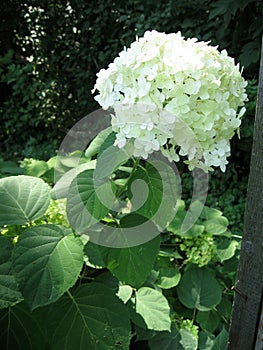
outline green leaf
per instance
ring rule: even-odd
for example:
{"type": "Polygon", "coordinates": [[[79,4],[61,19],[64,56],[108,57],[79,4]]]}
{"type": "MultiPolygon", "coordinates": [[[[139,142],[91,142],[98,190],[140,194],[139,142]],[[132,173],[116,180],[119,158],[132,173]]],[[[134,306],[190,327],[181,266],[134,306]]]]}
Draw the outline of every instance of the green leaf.
{"type": "Polygon", "coordinates": [[[221,288],[217,281],[214,277],[209,271],[204,268],[200,268],[192,267],[184,274],[177,288],[179,300],[180,300],[182,304],[191,309],[196,308],[201,311],[207,311],[212,309],[220,303],[222,293],[221,288]]]}
{"type": "Polygon", "coordinates": [[[161,267],[159,271],[158,279],[156,283],[157,286],[163,289],[168,289],[174,287],[179,283],[181,276],[181,275],[178,269],[177,268],[167,267],[161,267]]]}
{"type": "Polygon", "coordinates": [[[181,230],[179,234],[181,237],[188,238],[193,238],[202,235],[202,232],[203,234],[205,226],[196,224],[191,227],[191,228],[184,232],[182,231],[181,230]]]}
{"type": "Polygon", "coordinates": [[[229,223],[226,217],[220,216],[219,217],[215,217],[204,222],[205,228],[206,231],[214,235],[219,235],[224,233],[227,231],[227,227],[229,223]]]}
{"type": "Polygon", "coordinates": [[[0,310],[0,342],[2,350],[9,350],[13,349],[20,350],[47,350],[47,341],[43,333],[43,326],[42,324],[43,316],[39,309],[35,312],[31,313],[28,308],[24,302],[4,310],[0,310]]]}
{"type": "Polygon", "coordinates": [[[41,177],[45,172],[49,170],[48,164],[45,161],[41,160],[30,159],[30,163],[29,164],[25,164],[25,175],[36,177],[41,177]]]}
{"type": "Polygon", "coordinates": [[[199,331],[198,342],[198,349],[201,350],[211,350],[213,346],[214,342],[214,335],[208,333],[203,331],[201,331],[200,333],[199,331]]]}
{"type": "Polygon", "coordinates": [[[149,346],[151,350],[158,350],[162,349],[169,350],[185,350],[183,346],[180,342],[182,338],[180,333],[179,330],[172,326],[171,328],[171,332],[161,332],[156,335],[151,339],[149,341],[149,346]]]}
{"type": "Polygon", "coordinates": [[[84,260],[86,264],[87,265],[94,268],[98,269],[106,267],[106,264],[103,258],[103,247],[98,245],[91,242],[87,242],[84,247],[84,260]]]}
{"type": "Polygon", "coordinates": [[[83,264],[83,246],[80,238],[74,236],[71,230],[53,225],[39,225],[26,230],[21,234],[13,252],[13,268],[21,291],[26,301],[32,310],[40,306],[49,304],[57,300],[61,296],[71,287],[75,284],[83,264]]]}
{"type": "Polygon", "coordinates": [[[217,312],[216,312],[212,310],[210,311],[198,311],[197,316],[197,321],[203,330],[213,333],[216,329],[220,321],[220,318],[217,312]]]}
{"type": "Polygon", "coordinates": [[[223,297],[221,302],[217,307],[218,314],[222,317],[227,319],[231,319],[230,318],[232,311],[232,304],[230,300],[228,298],[224,297],[223,297]]]}
{"type": "Polygon", "coordinates": [[[9,306],[15,305],[23,300],[23,296],[19,290],[17,282],[15,278],[12,273],[12,267],[11,256],[13,248],[13,243],[8,237],[0,236],[0,308],[5,308],[9,306]]]}
{"type": "Polygon", "coordinates": [[[22,225],[35,220],[43,216],[49,205],[50,199],[50,190],[48,185],[41,179],[28,176],[20,175],[18,176],[13,176],[6,178],[0,179],[0,196],[1,200],[0,205],[0,225],[6,225],[13,224],[22,225]]]}
{"type": "Polygon", "coordinates": [[[235,255],[236,250],[239,245],[239,244],[237,241],[222,237],[217,237],[216,242],[216,253],[220,261],[221,262],[225,261],[231,258],[235,255]]]}
{"type": "Polygon", "coordinates": [[[223,213],[220,211],[214,208],[211,208],[207,206],[204,206],[203,210],[200,216],[202,218],[206,220],[208,220],[216,218],[221,217],[223,213]]]}
{"type": "Polygon", "coordinates": [[[101,284],[96,283],[92,283],[78,287],[71,296],[65,296],[54,304],[48,316],[48,323],[50,339],[50,345],[53,350],[69,350],[76,349],[83,350],[87,349],[98,350],[109,350],[119,348],[125,350],[129,350],[130,336],[130,328],[129,315],[126,307],[118,297],[114,295],[110,289],[101,284]]]}
{"type": "Polygon", "coordinates": [[[136,293],[136,312],[142,316],[148,328],[152,330],[161,331],[170,331],[171,327],[171,322],[169,314],[170,314],[170,308],[167,299],[163,296],[161,292],[155,290],[148,287],[141,287],[136,293]]]}
{"type": "Polygon", "coordinates": [[[82,233],[86,231],[86,229],[94,224],[104,217],[109,211],[110,208],[108,208],[101,203],[96,192],[94,188],[93,177],[94,170],[86,170],[77,175],[77,176],[72,182],[70,186],[68,195],[67,200],[67,216],[69,221],[71,225],[77,232],[82,233]]]}
{"type": "Polygon", "coordinates": [[[185,329],[181,329],[180,332],[181,338],[180,342],[182,345],[184,350],[196,350],[198,345],[198,341],[197,337],[196,337],[189,331],[185,329]]]}
{"type": "Polygon", "coordinates": [[[85,170],[94,169],[96,165],[96,161],[94,160],[93,160],[88,162],[75,167],[75,168],[69,170],[57,181],[55,185],[51,191],[52,198],[56,199],[65,198],[67,197],[71,182],[76,178],[76,176],[85,170]]]}
{"type": "MultiPolygon", "coordinates": [[[[91,142],[85,152],[85,156],[88,158],[93,156],[97,154],[99,152],[100,148],[105,141],[112,132],[112,128],[109,127],[109,128],[102,130],[91,142]]],[[[114,134],[113,134],[114,136],[116,135],[114,134]]]]}
{"type": "Polygon", "coordinates": [[[224,328],[215,339],[214,344],[212,348],[212,350],[226,350],[228,345],[228,333],[224,328]]]}
{"type": "Polygon", "coordinates": [[[176,212],[176,202],[179,197],[179,191],[178,180],[172,169],[165,164],[157,161],[153,161],[146,164],[145,168],[138,167],[128,183],[128,197],[130,198],[134,211],[150,219],[158,226],[165,228],[172,220],[176,212]]]}
{"type": "Polygon", "coordinates": [[[123,302],[125,305],[131,297],[133,292],[133,290],[131,286],[127,285],[120,285],[119,288],[117,295],[123,302]]]}
{"type": "Polygon", "coordinates": [[[140,287],[145,281],[147,277],[150,273],[153,267],[156,257],[158,253],[160,242],[159,236],[152,240],[143,244],[136,246],[128,248],[109,248],[104,254],[104,260],[107,264],[108,269],[124,284],[128,284],[136,288],[140,287]]]}

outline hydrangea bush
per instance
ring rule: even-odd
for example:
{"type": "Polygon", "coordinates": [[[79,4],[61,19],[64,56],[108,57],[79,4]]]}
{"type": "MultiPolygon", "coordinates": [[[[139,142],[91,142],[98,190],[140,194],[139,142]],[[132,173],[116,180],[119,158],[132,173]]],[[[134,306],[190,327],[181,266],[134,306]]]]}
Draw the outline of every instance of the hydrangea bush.
{"type": "Polygon", "coordinates": [[[93,92],[99,91],[95,98],[104,110],[113,107],[112,122],[113,129],[116,133],[116,145],[122,149],[129,139],[134,145],[134,156],[140,156],[145,159],[153,152],[159,150],[170,160],[178,161],[181,156],[187,156],[189,168],[200,167],[206,170],[212,170],[211,166],[219,166],[224,171],[230,151],[229,141],[240,126],[241,118],[245,111],[244,102],[247,97],[245,92],[246,82],[241,75],[239,64],[235,65],[234,59],[228,56],[225,50],[221,51],[205,42],[198,42],[196,38],[184,39],[180,32],[168,34],[151,31],[146,31],[144,36],[133,42],[129,48],[122,51],[106,69],[102,69],[97,75],[97,79],[93,92]]]}

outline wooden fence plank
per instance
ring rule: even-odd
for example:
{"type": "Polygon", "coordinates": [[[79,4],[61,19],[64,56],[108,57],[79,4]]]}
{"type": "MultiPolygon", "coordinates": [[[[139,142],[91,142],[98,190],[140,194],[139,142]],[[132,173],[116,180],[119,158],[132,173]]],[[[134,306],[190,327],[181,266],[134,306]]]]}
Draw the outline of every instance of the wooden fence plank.
{"type": "Polygon", "coordinates": [[[263,284],[263,45],[261,51],[261,58],[259,78],[258,96],[254,129],[254,135],[251,159],[251,163],[248,187],[244,228],[244,233],[241,248],[241,253],[238,270],[231,325],[230,330],[228,350],[254,350],[259,326],[262,302],[263,284]]]}

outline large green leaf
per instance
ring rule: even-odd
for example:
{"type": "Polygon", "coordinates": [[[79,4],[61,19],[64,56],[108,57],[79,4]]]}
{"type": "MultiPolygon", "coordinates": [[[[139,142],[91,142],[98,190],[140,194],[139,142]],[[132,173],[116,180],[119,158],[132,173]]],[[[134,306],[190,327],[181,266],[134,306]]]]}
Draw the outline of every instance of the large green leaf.
{"type": "Polygon", "coordinates": [[[78,287],[72,295],[64,297],[54,304],[49,315],[48,328],[49,326],[50,344],[52,350],[70,350],[74,349],[83,350],[104,350],[119,349],[128,350],[131,336],[130,333],[130,326],[129,315],[126,307],[118,297],[114,295],[110,289],[99,283],[92,283],[78,287]]]}
{"type": "Polygon", "coordinates": [[[214,277],[209,271],[204,268],[200,268],[192,267],[184,274],[177,288],[179,300],[183,303],[182,304],[191,309],[196,308],[201,311],[207,311],[213,309],[213,307],[219,304],[221,300],[222,292],[220,286],[214,277]]]}
{"type": "Polygon", "coordinates": [[[71,225],[77,232],[81,233],[85,232],[88,228],[97,222],[105,216],[109,212],[109,208],[101,203],[95,190],[93,177],[94,171],[92,170],[86,170],[77,175],[77,176],[72,182],[69,188],[69,191],[67,199],[67,216],[69,221],[71,225]]]}
{"type": "Polygon", "coordinates": [[[177,210],[176,206],[176,202],[179,197],[179,187],[178,185],[179,181],[176,175],[170,167],[165,163],[157,161],[153,161],[146,164],[145,168],[138,167],[128,183],[128,195],[131,200],[134,211],[152,220],[152,221],[163,229],[171,222],[177,210]]]}
{"type": "Polygon", "coordinates": [[[142,316],[148,328],[149,329],[159,331],[170,331],[171,327],[171,322],[169,314],[170,314],[170,308],[167,300],[162,293],[154,289],[147,287],[141,287],[136,293],[136,312],[142,316]]]}
{"type": "Polygon", "coordinates": [[[12,273],[12,267],[11,256],[13,248],[13,244],[10,238],[4,236],[0,236],[0,308],[4,308],[15,304],[23,300],[23,296],[19,290],[17,282],[15,278],[12,273]]]}
{"type": "Polygon", "coordinates": [[[45,212],[48,207],[50,200],[50,190],[48,185],[41,179],[29,176],[19,175],[0,179],[0,196],[1,200],[0,205],[0,225],[6,225],[13,224],[22,225],[37,219],[44,215],[45,212]]]}
{"type": "Polygon", "coordinates": [[[49,304],[57,300],[68,289],[73,286],[77,279],[83,264],[83,246],[80,238],[74,236],[71,230],[53,225],[39,225],[26,230],[21,234],[13,252],[13,267],[22,293],[26,301],[32,309],[49,304]]]}
{"type": "Polygon", "coordinates": [[[43,333],[43,325],[44,315],[41,309],[37,310],[32,314],[25,303],[20,303],[12,307],[7,308],[9,309],[0,310],[0,338],[1,350],[10,350],[14,349],[19,350],[44,350],[48,349],[46,339],[43,333]]]}
{"type": "Polygon", "coordinates": [[[136,288],[140,287],[145,281],[147,277],[150,273],[153,267],[159,249],[160,243],[160,238],[158,235],[157,237],[146,243],[136,246],[128,248],[110,248],[104,251],[104,260],[106,263],[108,268],[123,284],[127,284],[131,285],[136,288]]]}

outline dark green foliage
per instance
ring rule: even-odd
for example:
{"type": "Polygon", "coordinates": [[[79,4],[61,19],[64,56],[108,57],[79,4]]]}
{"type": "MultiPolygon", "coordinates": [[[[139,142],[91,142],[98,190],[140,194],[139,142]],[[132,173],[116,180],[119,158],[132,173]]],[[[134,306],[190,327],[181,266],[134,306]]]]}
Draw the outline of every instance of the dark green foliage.
{"type": "Polygon", "coordinates": [[[20,158],[28,156],[45,159],[54,154],[54,150],[60,143],[67,131],[79,119],[98,108],[92,97],[91,91],[99,69],[107,66],[124,46],[128,46],[134,40],[136,35],[141,36],[145,31],[154,29],[167,32],[174,32],[181,30],[184,36],[189,37],[194,36],[203,40],[211,40],[212,44],[225,48],[246,67],[244,73],[247,78],[257,78],[260,47],[260,37],[263,27],[263,8],[260,0],[219,0],[215,1],[209,0],[168,0],[159,2],[131,0],[125,1],[76,1],[32,0],[23,2],[4,0],[2,5],[0,35],[1,47],[0,68],[1,114],[0,151],[5,158],[10,156],[20,158]]]}

